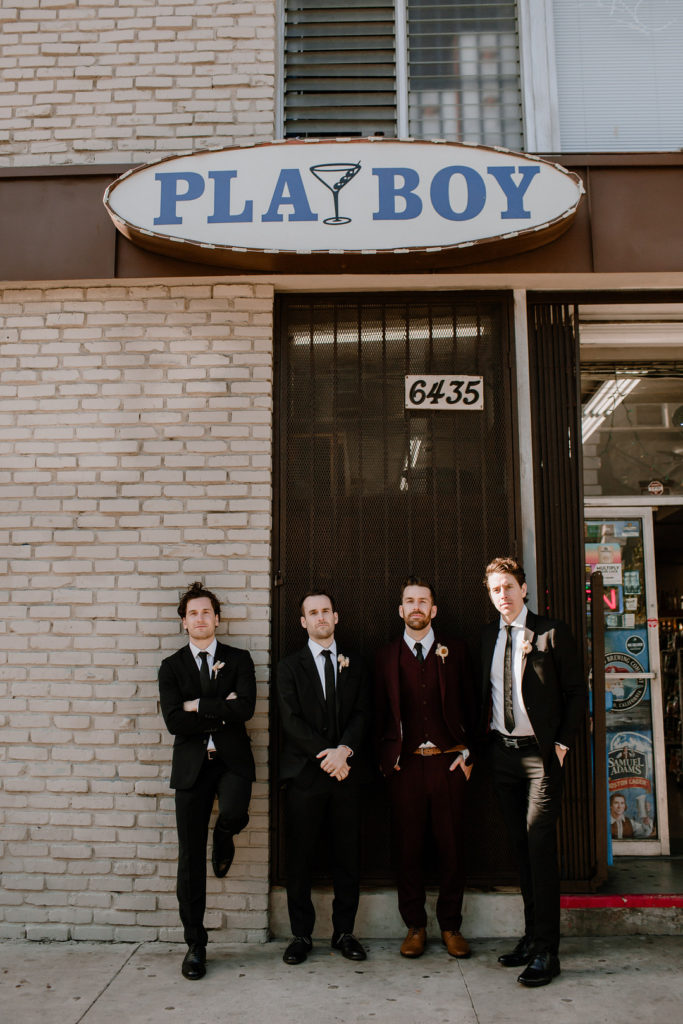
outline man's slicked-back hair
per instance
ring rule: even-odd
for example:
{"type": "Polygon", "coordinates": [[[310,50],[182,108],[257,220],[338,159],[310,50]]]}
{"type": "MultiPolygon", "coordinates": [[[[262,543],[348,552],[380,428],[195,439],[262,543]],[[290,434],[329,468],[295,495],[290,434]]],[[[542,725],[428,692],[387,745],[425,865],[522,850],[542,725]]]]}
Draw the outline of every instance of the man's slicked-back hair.
{"type": "Polygon", "coordinates": [[[400,591],[400,604],[403,604],[403,596],[406,588],[410,586],[416,586],[428,589],[430,593],[433,604],[436,604],[436,595],[431,582],[417,575],[409,575],[402,583],[400,591]]]}
{"type": "Polygon", "coordinates": [[[498,573],[505,573],[514,577],[521,587],[526,581],[525,572],[520,562],[512,556],[502,556],[494,559],[487,565],[485,571],[484,584],[488,591],[488,581],[490,575],[498,573]]]}
{"type": "Polygon", "coordinates": [[[196,598],[208,598],[211,602],[214,614],[220,618],[221,608],[218,598],[209,590],[204,587],[201,582],[195,581],[181,598],[177,610],[181,619],[185,619],[188,602],[196,598]]]}
{"type": "Polygon", "coordinates": [[[326,597],[329,601],[333,612],[336,611],[335,601],[333,596],[326,587],[322,587],[309,589],[301,598],[299,603],[300,613],[302,617],[304,615],[303,608],[304,603],[308,598],[318,596],[326,597]]]}

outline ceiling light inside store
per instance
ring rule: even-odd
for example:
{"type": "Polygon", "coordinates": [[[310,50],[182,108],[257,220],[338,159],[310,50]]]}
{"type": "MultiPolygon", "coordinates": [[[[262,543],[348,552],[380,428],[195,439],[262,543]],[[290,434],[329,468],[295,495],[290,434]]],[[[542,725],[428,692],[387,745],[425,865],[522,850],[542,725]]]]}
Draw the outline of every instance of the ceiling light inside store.
{"type": "Polygon", "coordinates": [[[633,391],[640,381],[642,375],[636,376],[620,377],[604,382],[584,407],[582,413],[582,440],[584,444],[588,439],[617,408],[623,402],[627,395],[633,391]]]}

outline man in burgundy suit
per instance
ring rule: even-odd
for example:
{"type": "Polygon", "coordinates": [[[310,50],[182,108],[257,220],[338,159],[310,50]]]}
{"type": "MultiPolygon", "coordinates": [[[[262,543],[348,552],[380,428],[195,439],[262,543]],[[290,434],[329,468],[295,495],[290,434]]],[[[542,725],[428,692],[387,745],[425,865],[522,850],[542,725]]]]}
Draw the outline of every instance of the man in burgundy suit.
{"type": "Polygon", "coordinates": [[[422,868],[428,821],[440,863],[440,886],[436,912],[442,939],[450,955],[461,958],[470,956],[470,947],[460,931],[464,882],[464,818],[466,790],[471,770],[470,753],[474,722],[473,688],[464,643],[436,637],[432,624],[437,612],[433,588],[427,581],[411,575],[402,586],[399,614],[405,625],[404,634],[378,652],[375,669],[377,742],[381,771],[388,781],[398,847],[398,908],[409,931],[399,950],[404,957],[418,957],[424,952],[426,937],[425,891],[422,868]]]}

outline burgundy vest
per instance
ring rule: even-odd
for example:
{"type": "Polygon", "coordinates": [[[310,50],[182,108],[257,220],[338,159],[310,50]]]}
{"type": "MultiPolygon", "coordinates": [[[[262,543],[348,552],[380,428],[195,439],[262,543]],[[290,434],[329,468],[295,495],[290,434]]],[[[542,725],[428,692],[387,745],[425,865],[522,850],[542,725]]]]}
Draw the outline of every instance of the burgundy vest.
{"type": "Polygon", "coordinates": [[[424,662],[419,662],[404,640],[401,644],[399,663],[399,681],[401,716],[403,730],[402,755],[413,752],[422,744],[429,741],[444,751],[455,745],[456,741],[452,738],[444,721],[438,675],[438,669],[435,650],[437,645],[433,644],[424,662]]]}

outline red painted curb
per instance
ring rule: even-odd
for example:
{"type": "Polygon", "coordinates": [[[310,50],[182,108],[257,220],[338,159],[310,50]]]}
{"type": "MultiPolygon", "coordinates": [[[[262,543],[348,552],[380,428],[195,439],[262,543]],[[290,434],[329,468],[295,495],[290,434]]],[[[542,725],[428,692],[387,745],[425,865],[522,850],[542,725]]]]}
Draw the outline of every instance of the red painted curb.
{"type": "Polygon", "coordinates": [[[683,895],[663,894],[620,894],[616,895],[583,894],[579,895],[561,895],[561,907],[567,909],[641,908],[683,908],[683,895]]]}

